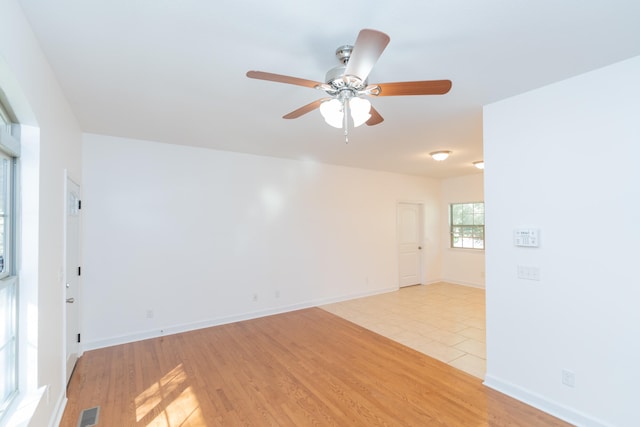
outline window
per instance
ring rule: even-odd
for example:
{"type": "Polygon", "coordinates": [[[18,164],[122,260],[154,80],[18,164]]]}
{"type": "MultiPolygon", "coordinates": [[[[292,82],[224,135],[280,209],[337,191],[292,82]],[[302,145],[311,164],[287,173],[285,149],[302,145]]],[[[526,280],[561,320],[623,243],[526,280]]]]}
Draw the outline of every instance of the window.
{"type": "Polygon", "coordinates": [[[0,103],[0,260],[0,420],[18,390],[18,380],[17,375],[18,369],[16,324],[17,318],[17,280],[15,276],[13,257],[14,247],[13,218],[14,200],[14,170],[15,158],[5,151],[5,142],[14,141],[10,135],[11,125],[7,112],[0,103]]]}
{"type": "Polygon", "coordinates": [[[484,202],[478,202],[476,203],[456,203],[450,205],[450,222],[451,248],[484,249],[484,237],[485,233],[484,224],[484,202]]]}

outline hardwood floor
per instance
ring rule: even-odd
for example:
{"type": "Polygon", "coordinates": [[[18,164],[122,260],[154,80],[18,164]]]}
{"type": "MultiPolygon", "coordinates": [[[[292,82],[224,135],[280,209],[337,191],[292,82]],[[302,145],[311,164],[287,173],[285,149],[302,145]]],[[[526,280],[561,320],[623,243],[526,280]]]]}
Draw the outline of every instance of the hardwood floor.
{"type": "Polygon", "coordinates": [[[61,426],[76,427],[82,410],[100,405],[99,426],[382,426],[562,426],[569,425],[484,386],[479,379],[318,308],[308,309],[86,352],[79,361],[68,388],[68,400],[61,426]]]}

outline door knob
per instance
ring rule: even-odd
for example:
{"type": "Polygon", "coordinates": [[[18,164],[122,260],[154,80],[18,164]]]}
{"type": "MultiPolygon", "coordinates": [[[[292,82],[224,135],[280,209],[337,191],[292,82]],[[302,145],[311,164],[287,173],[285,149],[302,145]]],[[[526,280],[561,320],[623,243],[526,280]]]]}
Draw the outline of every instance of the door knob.
{"type": "Polygon", "coordinates": [[[75,301],[73,297],[69,298],[67,298],[66,301],[66,303],[74,303],[74,301],[75,301]]]}

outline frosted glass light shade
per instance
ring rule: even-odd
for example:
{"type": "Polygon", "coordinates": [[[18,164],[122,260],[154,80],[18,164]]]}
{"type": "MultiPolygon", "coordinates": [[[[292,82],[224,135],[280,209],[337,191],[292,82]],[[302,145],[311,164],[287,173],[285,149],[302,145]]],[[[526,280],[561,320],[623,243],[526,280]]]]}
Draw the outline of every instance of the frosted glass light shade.
{"type": "Polygon", "coordinates": [[[451,151],[437,151],[435,152],[431,152],[430,155],[434,160],[438,161],[442,161],[448,158],[451,153],[451,151]]]}
{"type": "Polygon", "coordinates": [[[357,97],[350,99],[349,104],[351,111],[351,115],[354,122],[354,127],[357,127],[365,123],[371,116],[370,111],[371,107],[371,103],[367,100],[362,98],[357,97]]]}
{"type": "MultiPolygon", "coordinates": [[[[332,126],[338,128],[343,128],[344,112],[343,103],[337,99],[333,99],[323,102],[320,106],[320,112],[327,123],[332,126]]],[[[351,118],[353,119],[354,127],[357,127],[365,123],[371,116],[370,112],[371,104],[368,100],[359,97],[355,97],[344,102],[349,102],[349,107],[351,118]]]]}
{"type": "Polygon", "coordinates": [[[324,102],[320,105],[320,111],[327,124],[337,128],[342,128],[344,115],[342,103],[336,99],[332,99],[324,102]]]}

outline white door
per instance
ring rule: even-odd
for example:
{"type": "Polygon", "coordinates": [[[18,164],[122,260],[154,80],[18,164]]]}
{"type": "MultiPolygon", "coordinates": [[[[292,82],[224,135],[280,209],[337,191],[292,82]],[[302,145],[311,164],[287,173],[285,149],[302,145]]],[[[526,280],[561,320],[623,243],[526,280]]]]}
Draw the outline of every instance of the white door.
{"type": "Polygon", "coordinates": [[[422,229],[422,208],[420,204],[406,203],[399,203],[397,209],[398,250],[399,270],[399,287],[421,284],[422,262],[422,241],[421,237],[422,229]]]}
{"type": "Polygon", "coordinates": [[[68,382],[75,366],[79,352],[79,292],[80,260],[80,187],[73,181],[67,177],[66,186],[66,226],[65,239],[66,273],[65,277],[66,297],[66,377],[68,382]]]}

